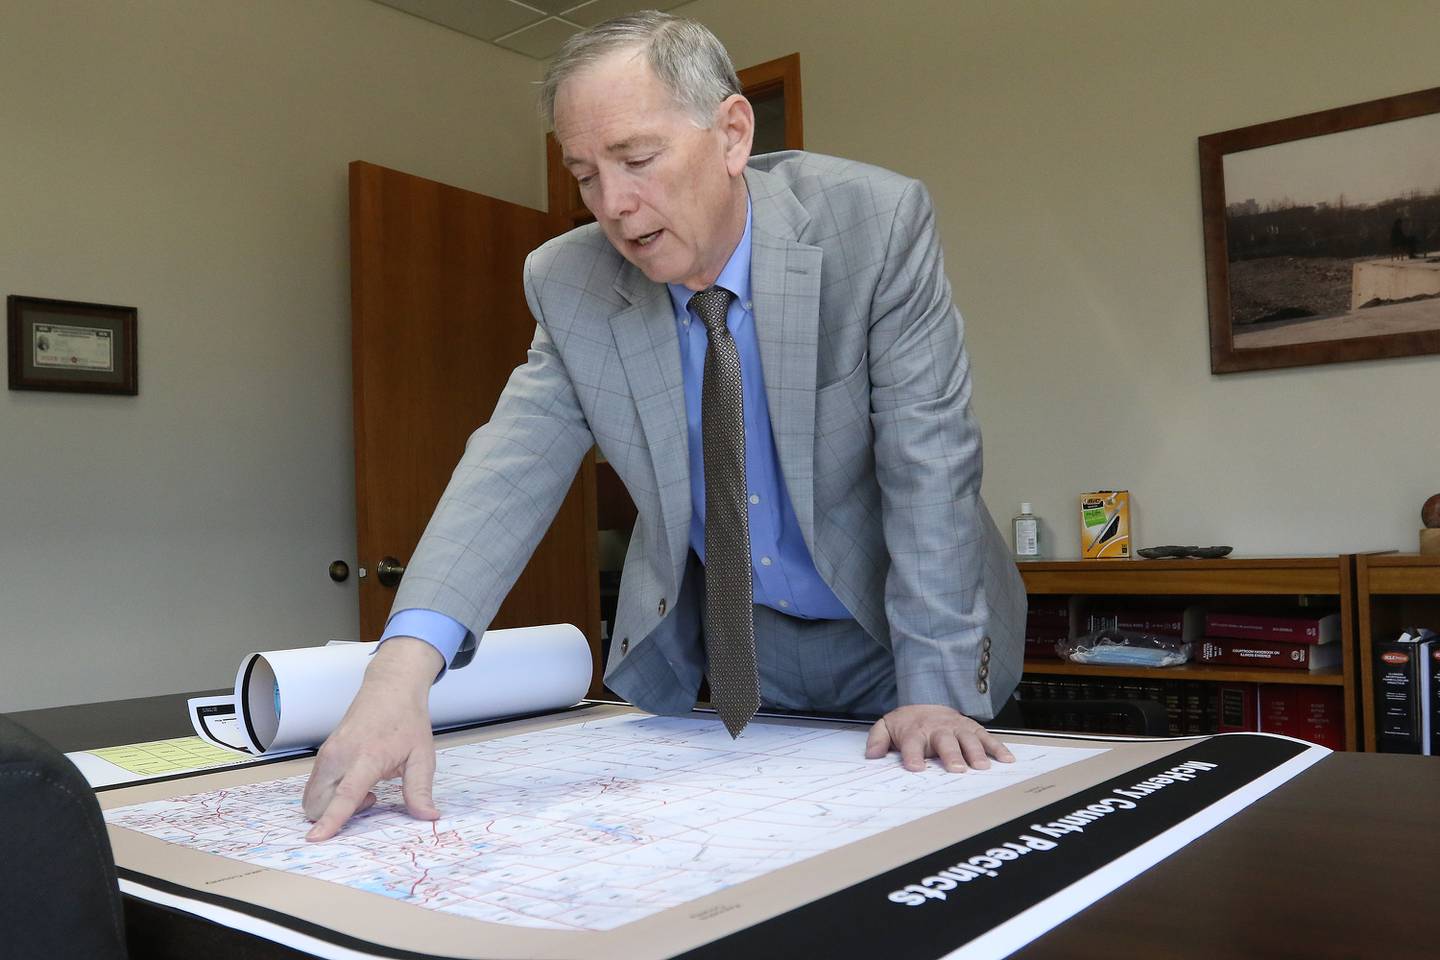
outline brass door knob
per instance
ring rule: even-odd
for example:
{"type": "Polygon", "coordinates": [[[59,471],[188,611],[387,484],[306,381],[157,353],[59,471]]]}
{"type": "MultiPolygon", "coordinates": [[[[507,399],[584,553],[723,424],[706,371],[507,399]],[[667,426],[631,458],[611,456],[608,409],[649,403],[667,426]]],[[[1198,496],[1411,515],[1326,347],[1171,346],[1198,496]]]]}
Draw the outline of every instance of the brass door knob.
{"type": "Polygon", "coordinates": [[[404,564],[392,556],[386,556],[381,559],[377,565],[376,570],[377,577],[382,586],[393,588],[398,585],[405,572],[404,564]]]}
{"type": "Polygon", "coordinates": [[[335,560],[329,565],[328,572],[330,577],[334,582],[339,583],[343,582],[348,578],[350,570],[348,564],[342,560],[335,560]]]}

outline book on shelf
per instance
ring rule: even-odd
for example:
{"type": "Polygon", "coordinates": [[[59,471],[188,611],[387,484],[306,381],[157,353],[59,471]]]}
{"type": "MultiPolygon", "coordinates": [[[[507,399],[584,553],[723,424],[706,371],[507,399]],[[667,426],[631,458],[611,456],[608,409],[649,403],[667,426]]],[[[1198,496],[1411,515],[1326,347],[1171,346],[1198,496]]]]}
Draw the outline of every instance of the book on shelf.
{"type": "Polygon", "coordinates": [[[1337,641],[1340,635],[1340,619],[1338,613],[1319,616],[1276,616],[1259,614],[1214,612],[1206,615],[1204,623],[1204,635],[1209,638],[1248,639],[1295,643],[1322,644],[1337,641]]]}
{"type": "Polygon", "coordinates": [[[1028,599],[1027,616],[1031,619],[1068,621],[1069,613],[1069,601],[1063,597],[1032,596],[1028,599]]]}
{"type": "Polygon", "coordinates": [[[1422,669],[1424,675],[1422,687],[1422,753],[1432,756],[1440,756],[1440,639],[1429,644],[1428,656],[1423,658],[1422,669]]]}
{"type": "Polygon", "coordinates": [[[1425,701],[1430,687],[1428,673],[1433,671],[1433,655],[1440,642],[1429,630],[1407,629],[1394,639],[1374,643],[1374,681],[1377,745],[1381,752],[1420,754],[1430,747],[1426,733],[1433,732],[1433,709],[1427,714],[1425,701]]]}
{"type": "MultiPolygon", "coordinates": [[[[1023,681],[1018,692],[1021,699],[1068,700],[1118,699],[1123,700],[1149,699],[1165,704],[1169,736],[1258,731],[1286,735],[1336,749],[1344,749],[1345,733],[1344,693],[1340,687],[1242,682],[1159,681],[1155,682],[1096,678],[1051,677],[1023,681]]],[[[1054,714],[1050,728],[1102,732],[1107,721],[1090,713],[1066,714],[1063,710],[1054,714]]]]}
{"type": "Polygon", "coordinates": [[[1206,638],[1194,646],[1195,662],[1211,665],[1309,670],[1314,671],[1338,668],[1341,662],[1341,645],[1337,643],[1316,644],[1244,639],[1206,638]]]}
{"type": "Polygon", "coordinates": [[[1184,610],[1097,609],[1090,612],[1088,617],[1089,631],[1093,633],[1103,629],[1108,629],[1162,636],[1181,637],[1184,631],[1184,610]]]}
{"type": "Polygon", "coordinates": [[[1345,745],[1343,691],[1340,687],[1313,686],[1290,684],[1258,684],[1258,715],[1260,732],[1282,734],[1315,743],[1333,750],[1343,750],[1345,745]]]}
{"type": "Polygon", "coordinates": [[[1168,681],[1163,686],[1161,701],[1164,705],[1167,717],[1167,735],[1178,735],[1183,733],[1185,728],[1185,720],[1184,716],[1185,704],[1181,683],[1174,681],[1168,681]]]}
{"type": "MultiPolygon", "coordinates": [[[[1042,679],[1026,679],[1020,683],[1020,699],[1148,699],[1165,705],[1166,734],[1176,737],[1180,735],[1218,733],[1215,724],[1215,707],[1211,703],[1210,690],[1214,685],[1198,681],[1150,681],[1146,679],[1112,679],[1101,676],[1046,676],[1042,679]]],[[[1121,733],[1123,724],[1107,731],[1103,721],[1091,714],[1066,715],[1060,712],[1050,730],[1083,730],[1087,733],[1121,733]]],[[[1247,684],[1252,700],[1254,696],[1254,684],[1247,684]]]]}
{"type": "Polygon", "coordinates": [[[1183,681],[1182,702],[1183,733],[1187,735],[1202,735],[1212,732],[1210,702],[1206,684],[1200,681],[1183,681]]]}
{"type": "Polygon", "coordinates": [[[1258,685],[1252,682],[1217,683],[1213,692],[1215,725],[1217,733],[1240,732],[1255,732],[1259,731],[1258,710],[1258,685]]]}
{"type": "MultiPolygon", "coordinates": [[[[1046,677],[1042,679],[1023,679],[1016,694],[1023,701],[1061,701],[1150,700],[1161,703],[1166,700],[1168,686],[1180,687],[1178,682],[1157,682],[1081,677],[1046,677]]],[[[1125,733],[1130,718],[1123,709],[1107,712],[1088,707],[1067,711],[1062,707],[1034,719],[1038,729],[1067,730],[1097,733],[1125,733]]],[[[1178,723],[1170,722],[1166,732],[1171,735],[1180,735],[1183,731],[1178,723]]]]}
{"type": "Polygon", "coordinates": [[[1029,601],[1026,620],[1026,639],[1037,639],[1064,638],[1068,636],[1070,620],[1069,604],[1065,599],[1049,597],[1032,597],[1029,601]]]}

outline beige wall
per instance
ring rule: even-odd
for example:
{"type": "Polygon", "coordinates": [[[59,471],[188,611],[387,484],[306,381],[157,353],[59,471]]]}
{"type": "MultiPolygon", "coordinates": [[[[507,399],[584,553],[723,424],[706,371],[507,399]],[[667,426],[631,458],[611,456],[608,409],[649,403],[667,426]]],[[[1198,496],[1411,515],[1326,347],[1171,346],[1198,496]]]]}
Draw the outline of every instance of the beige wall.
{"type": "Polygon", "coordinates": [[[1051,0],[901,0],[699,0],[680,9],[715,28],[741,66],[800,51],[807,147],[886,165],[922,178],[932,189],[976,373],[977,408],[985,431],[986,499],[1003,522],[1027,499],[1046,522],[1052,557],[1077,555],[1077,493],[1112,486],[1133,491],[1140,544],[1230,544],[1248,555],[1394,548],[1415,551],[1420,503],[1440,488],[1440,438],[1432,414],[1440,356],[1219,376],[1210,375],[1195,139],[1202,134],[1435,86],[1435,1],[1362,4],[1349,0],[1051,0]]]}
{"type": "Polygon", "coordinates": [[[125,398],[0,391],[0,711],[226,685],[246,651],[319,642],[356,631],[355,579],[337,587],[325,574],[332,558],[355,563],[349,353],[347,163],[360,158],[535,206],[543,204],[543,146],[531,88],[541,65],[384,7],[360,0],[18,1],[0,4],[0,292],[138,306],[140,395],[125,398]]]}

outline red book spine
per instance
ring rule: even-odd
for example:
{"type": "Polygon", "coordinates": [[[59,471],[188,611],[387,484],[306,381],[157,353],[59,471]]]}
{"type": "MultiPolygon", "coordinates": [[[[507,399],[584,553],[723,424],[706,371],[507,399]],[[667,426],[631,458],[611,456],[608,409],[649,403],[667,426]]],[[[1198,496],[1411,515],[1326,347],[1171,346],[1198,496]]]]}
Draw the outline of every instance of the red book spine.
{"type": "Polygon", "coordinates": [[[1305,740],[1336,750],[1344,749],[1343,716],[1343,691],[1338,688],[1261,684],[1259,688],[1260,731],[1286,735],[1305,740]]]}
{"type": "Polygon", "coordinates": [[[1206,638],[1198,644],[1197,660],[1202,663],[1236,666],[1293,669],[1309,669],[1312,644],[1298,643],[1285,643],[1257,640],[1233,640],[1206,638]]]}
{"type": "Polygon", "coordinates": [[[1205,617],[1205,634],[1209,637],[1240,639],[1255,639],[1280,642],[1313,644],[1332,640],[1338,625],[1338,616],[1328,616],[1324,618],[1278,617],[1242,614],[1211,613],[1205,617]]]}

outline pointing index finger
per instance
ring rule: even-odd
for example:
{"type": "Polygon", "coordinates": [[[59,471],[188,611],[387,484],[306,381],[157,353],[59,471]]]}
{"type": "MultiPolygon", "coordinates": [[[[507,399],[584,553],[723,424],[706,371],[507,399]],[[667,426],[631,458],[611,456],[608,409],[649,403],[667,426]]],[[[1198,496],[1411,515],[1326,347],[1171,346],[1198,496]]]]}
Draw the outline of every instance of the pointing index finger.
{"type": "Polygon", "coordinates": [[[369,808],[376,800],[370,789],[378,778],[356,775],[353,771],[339,783],[324,811],[307,834],[305,839],[312,842],[331,838],[337,834],[348,819],[356,813],[369,808]]]}

